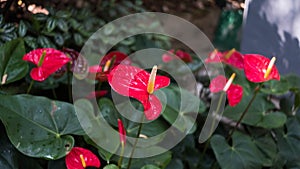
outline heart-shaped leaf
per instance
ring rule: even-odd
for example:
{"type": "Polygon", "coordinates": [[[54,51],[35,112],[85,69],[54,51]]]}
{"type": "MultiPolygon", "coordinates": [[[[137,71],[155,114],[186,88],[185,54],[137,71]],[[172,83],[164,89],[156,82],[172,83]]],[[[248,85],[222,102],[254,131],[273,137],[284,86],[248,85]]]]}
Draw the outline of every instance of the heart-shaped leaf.
{"type": "Polygon", "coordinates": [[[22,58],[25,53],[24,41],[21,39],[16,39],[7,43],[0,47],[0,58],[1,62],[0,67],[0,73],[1,85],[10,83],[18,80],[24,77],[27,73],[29,68],[28,69],[28,65],[24,60],[23,62],[22,58]]]}
{"type": "Polygon", "coordinates": [[[75,113],[72,105],[68,103],[57,101],[52,101],[47,98],[28,95],[21,95],[9,96],[1,95],[0,98],[2,100],[0,104],[0,118],[4,123],[8,136],[15,147],[21,152],[32,157],[40,157],[50,159],[57,159],[63,157],[73,147],[74,141],[73,137],[68,134],[73,134],[80,135],[84,134],[75,113]]]}
{"type": "Polygon", "coordinates": [[[279,137],[278,138],[278,144],[279,154],[287,160],[294,161],[299,161],[300,159],[299,153],[300,151],[300,120],[294,117],[290,117],[287,121],[286,123],[286,127],[287,131],[285,132],[282,128],[281,130],[277,130],[276,132],[279,137]]]}
{"type": "Polygon", "coordinates": [[[108,164],[110,165],[106,165],[103,169],[119,169],[119,167],[114,164],[108,164]]]}
{"type": "MultiPolygon", "coordinates": [[[[170,86],[170,87],[162,89],[161,90],[165,95],[167,99],[167,101],[165,109],[162,115],[169,123],[173,125],[182,132],[186,130],[186,129],[191,130],[193,125],[195,124],[195,116],[197,116],[197,112],[201,113],[205,111],[205,106],[203,102],[197,97],[188,91],[183,89],[180,89],[177,87],[170,86]]],[[[190,131],[188,132],[192,132],[194,131],[190,131]]]]}
{"type": "MultiPolygon", "coordinates": [[[[269,129],[273,128],[277,128],[283,126],[286,121],[286,116],[284,113],[280,112],[270,112],[268,111],[276,107],[272,103],[268,101],[267,101],[265,96],[261,94],[257,95],[254,101],[248,110],[247,114],[245,116],[241,122],[250,125],[261,127],[269,129]]],[[[234,120],[238,120],[248,103],[249,103],[252,96],[250,94],[249,96],[243,97],[242,101],[236,106],[234,107],[229,107],[229,106],[225,108],[224,115],[234,120]]]]}
{"type": "Polygon", "coordinates": [[[237,132],[235,132],[232,138],[233,145],[232,146],[228,145],[228,144],[224,137],[219,135],[214,135],[211,139],[211,145],[218,162],[222,169],[254,169],[261,168],[262,164],[262,155],[252,141],[250,137],[241,133],[237,132]]]}

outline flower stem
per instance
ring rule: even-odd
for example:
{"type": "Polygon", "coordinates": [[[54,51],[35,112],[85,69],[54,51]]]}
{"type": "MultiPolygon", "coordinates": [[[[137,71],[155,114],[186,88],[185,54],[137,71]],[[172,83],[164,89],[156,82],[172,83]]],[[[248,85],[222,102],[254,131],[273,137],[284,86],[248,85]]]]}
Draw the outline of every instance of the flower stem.
{"type": "Polygon", "coordinates": [[[29,94],[31,90],[34,83],[34,80],[31,80],[30,84],[27,90],[26,94],[29,94]]]}
{"type": "Polygon", "coordinates": [[[52,92],[54,99],[57,99],[57,96],[54,88],[50,89],[52,90],[52,92]]]}
{"type": "Polygon", "coordinates": [[[121,152],[120,157],[118,163],[118,167],[121,168],[123,158],[125,147],[125,146],[124,142],[121,142],[121,152]]]}
{"type": "Polygon", "coordinates": [[[129,161],[127,167],[127,169],[130,169],[131,164],[133,155],[137,144],[138,143],[138,139],[142,130],[143,123],[144,119],[144,116],[142,116],[141,123],[139,125],[137,136],[137,137],[134,143],[133,148],[130,155],[129,161]]]}
{"type": "Polygon", "coordinates": [[[256,87],[253,95],[247,106],[243,112],[241,116],[234,127],[229,134],[226,140],[229,141],[231,138],[233,134],[237,128],[240,124],[242,120],[248,111],[250,107],[255,99],[261,87],[261,84],[256,87]]]}
{"type": "MultiPolygon", "coordinates": [[[[215,109],[215,114],[220,114],[219,113],[221,107],[221,104],[225,94],[225,92],[222,92],[219,98],[219,99],[216,110],[215,109]]],[[[210,139],[209,138],[205,144],[204,149],[201,155],[200,159],[203,160],[205,154],[208,148],[210,143],[210,139]]],[[[212,125],[209,135],[210,135],[212,134],[215,123],[215,121],[214,119],[212,125]]],[[[214,114],[212,115],[213,117],[214,115],[214,114]]]]}

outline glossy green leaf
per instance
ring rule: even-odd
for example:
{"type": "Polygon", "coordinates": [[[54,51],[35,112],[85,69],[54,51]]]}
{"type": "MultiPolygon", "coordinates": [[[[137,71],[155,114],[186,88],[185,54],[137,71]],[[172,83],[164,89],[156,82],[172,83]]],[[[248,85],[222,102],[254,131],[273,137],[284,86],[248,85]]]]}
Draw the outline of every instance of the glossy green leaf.
{"type": "Polygon", "coordinates": [[[57,24],[57,20],[55,18],[51,17],[49,19],[48,17],[46,24],[46,28],[48,32],[52,32],[55,28],[57,24]]]}
{"type": "Polygon", "coordinates": [[[106,165],[103,169],[119,169],[119,167],[114,164],[108,164],[110,165],[106,165]]]}
{"type": "Polygon", "coordinates": [[[31,49],[35,49],[38,48],[37,38],[31,37],[33,36],[28,36],[24,37],[25,44],[29,46],[31,49]]]}
{"type": "Polygon", "coordinates": [[[57,25],[60,30],[64,32],[67,32],[69,29],[68,25],[65,20],[61,19],[60,18],[57,22],[57,25]]]}
{"type": "Polygon", "coordinates": [[[33,15],[36,20],[41,21],[46,21],[48,17],[49,16],[42,13],[38,13],[33,15]]]}
{"type": "Polygon", "coordinates": [[[54,41],[58,46],[62,46],[64,43],[64,39],[62,35],[58,33],[54,35],[54,41]]]}
{"type": "Polygon", "coordinates": [[[28,95],[17,95],[11,96],[1,95],[0,98],[2,100],[0,104],[0,118],[3,122],[10,140],[17,149],[28,156],[45,158],[50,159],[57,159],[63,157],[74,146],[74,138],[69,134],[75,134],[79,135],[84,134],[75,113],[72,105],[68,103],[57,101],[52,101],[47,98],[28,95]]]}
{"type": "Polygon", "coordinates": [[[261,154],[249,136],[242,134],[238,132],[235,132],[232,139],[232,146],[228,145],[228,144],[224,137],[219,135],[214,135],[211,139],[211,145],[218,162],[222,169],[254,169],[261,168],[262,166],[262,156],[261,154]]]}
{"type": "Polygon", "coordinates": [[[23,23],[25,22],[21,20],[19,24],[18,31],[18,33],[20,37],[24,37],[26,35],[28,27],[27,29],[27,27],[25,23],[23,23]]]}
{"type": "Polygon", "coordinates": [[[39,36],[37,39],[37,41],[40,47],[45,48],[56,48],[56,46],[49,40],[50,39],[45,36],[39,36]]]}
{"type": "Polygon", "coordinates": [[[83,43],[83,38],[80,34],[76,33],[74,33],[74,38],[76,46],[77,45],[82,45],[83,43]]]}
{"type": "Polygon", "coordinates": [[[160,168],[154,165],[146,165],[141,168],[142,169],[160,169],[160,168]]]}
{"type": "MultiPolygon", "coordinates": [[[[165,109],[162,115],[169,123],[173,125],[178,129],[183,132],[187,129],[192,129],[195,123],[195,119],[197,115],[197,110],[200,114],[201,113],[205,111],[205,106],[203,102],[197,97],[189,92],[189,91],[175,87],[170,87],[159,90],[166,96],[167,101],[165,109]],[[176,123],[174,123],[176,119],[178,119],[176,123]]],[[[190,131],[188,132],[192,132],[194,131],[190,131]]]]}
{"type": "Polygon", "coordinates": [[[277,94],[278,95],[283,94],[289,91],[290,87],[289,81],[287,79],[283,78],[281,78],[280,81],[275,80],[271,80],[264,83],[264,87],[260,90],[263,92],[269,94],[275,94],[273,95],[277,94]]]}
{"type": "Polygon", "coordinates": [[[287,121],[286,125],[285,126],[287,130],[285,133],[284,129],[277,130],[278,140],[278,147],[280,155],[286,159],[286,160],[290,160],[295,161],[295,160],[299,161],[300,159],[299,153],[300,151],[300,121],[298,117],[298,119],[294,116],[295,117],[290,117],[287,121]]]}
{"type": "Polygon", "coordinates": [[[22,60],[23,56],[25,53],[24,41],[21,39],[15,39],[15,40],[8,42],[2,46],[0,46],[0,61],[1,59],[0,67],[0,71],[1,85],[10,83],[18,80],[22,78],[27,74],[28,70],[28,63],[22,60]]]}
{"type": "Polygon", "coordinates": [[[264,158],[262,159],[263,165],[264,166],[268,167],[272,166],[275,160],[276,160],[277,152],[277,146],[274,140],[271,135],[272,134],[267,134],[257,137],[256,136],[253,140],[254,143],[257,147],[262,153],[264,158]]]}
{"type": "MultiPolygon", "coordinates": [[[[269,111],[276,107],[272,103],[268,101],[267,101],[265,96],[260,94],[258,94],[242,121],[242,123],[244,123],[250,125],[261,127],[269,129],[273,128],[277,128],[283,126],[286,121],[286,116],[284,113],[280,112],[271,112],[269,111]]],[[[225,109],[224,114],[227,117],[237,121],[240,117],[245,109],[248,103],[249,103],[252,96],[250,94],[249,96],[243,97],[242,101],[236,106],[234,107],[227,106],[225,109]]]]}
{"type": "Polygon", "coordinates": [[[105,160],[109,161],[111,157],[112,154],[108,153],[110,152],[116,152],[118,149],[120,144],[119,135],[110,135],[106,133],[110,130],[111,130],[110,126],[106,126],[104,121],[98,116],[100,115],[95,115],[94,110],[94,108],[92,104],[89,100],[85,99],[80,99],[76,101],[74,105],[76,109],[77,116],[82,124],[84,124],[84,129],[89,137],[89,138],[85,137],[86,142],[91,145],[92,145],[97,148],[100,154],[105,160]],[[102,151],[104,149],[102,149],[100,144],[104,144],[110,147],[105,147],[110,151],[108,152],[106,150],[102,151]]]}

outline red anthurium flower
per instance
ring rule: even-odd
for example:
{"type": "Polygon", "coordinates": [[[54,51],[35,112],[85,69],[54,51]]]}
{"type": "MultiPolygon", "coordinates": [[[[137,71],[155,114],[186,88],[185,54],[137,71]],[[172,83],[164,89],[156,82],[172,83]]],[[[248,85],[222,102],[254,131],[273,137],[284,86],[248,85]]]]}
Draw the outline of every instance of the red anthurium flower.
{"type": "Polygon", "coordinates": [[[187,63],[192,62],[192,57],[188,53],[181,50],[176,50],[176,51],[173,49],[170,50],[166,53],[162,55],[162,58],[163,62],[167,63],[173,60],[174,59],[175,59],[177,58],[172,55],[175,55],[185,62],[187,63]]]}
{"type": "Polygon", "coordinates": [[[100,67],[99,65],[90,66],[89,69],[89,75],[88,77],[94,78],[95,76],[96,80],[103,82],[103,81],[107,81],[107,76],[108,74],[113,68],[121,63],[125,65],[129,65],[131,64],[131,60],[128,58],[126,54],[116,51],[109,53],[103,57],[100,63],[100,67]]]}
{"type": "Polygon", "coordinates": [[[109,60],[113,62],[111,66],[109,67],[112,68],[113,68],[118,65],[122,63],[124,65],[129,65],[131,64],[131,60],[127,57],[127,55],[121,52],[117,51],[114,51],[109,53],[103,57],[100,63],[100,66],[103,67],[106,65],[109,60]]]}
{"type": "Polygon", "coordinates": [[[105,95],[109,92],[105,90],[101,90],[99,91],[94,91],[88,94],[89,95],[85,98],[90,99],[91,99],[104,96],[105,95]]]}
{"type": "Polygon", "coordinates": [[[37,68],[33,68],[30,73],[31,76],[33,80],[39,81],[43,81],[60,68],[64,65],[70,61],[70,58],[63,53],[55,49],[51,48],[40,48],[42,49],[37,49],[30,52],[24,55],[23,60],[31,62],[37,65],[37,68]]]}
{"type": "Polygon", "coordinates": [[[275,65],[274,64],[276,60],[274,56],[271,61],[269,58],[256,54],[246,54],[244,60],[244,71],[246,76],[249,81],[257,83],[266,81],[274,79],[275,80],[280,80],[280,75],[275,65]]]}
{"type": "Polygon", "coordinates": [[[232,50],[224,52],[223,55],[223,62],[227,64],[235,67],[239,69],[244,69],[244,56],[240,53],[234,49],[232,49],[232,50]]]}
{"type": "Polygon", "coordinates": [[[226,92],[228,100],[230,106],[234,106],[238,104],[241,100],[243,95],[243,88],[239,85],[232,84],[232,82],[235,76],[235,74],[233,74],[227,82],[227,78],[221,75],[218,76],[213,79],[210,84],[210,91],[214,93],[222,91],[226,92]]]}
{"type": "Polygon", "coordinates": [[[221,52],[216,49],[214,51],[210,53],[208,58],[206,58],[205,63],[217,63],[222,62],[229,65],[233,66],[239,69],[243,69],[244,67],[244,56],[240,53],[234,49],[233,49],[229,51],[221,52]]]}
{"type": "Polygon", "coordinates": [[[121,141],[122,146],[124,146],[126,142],[126,131],[124,127],[123,123],[119,118],[118,120],[118,124],[120,139],[120,143],[121,141]]]}
{"type": "Polygon", "coordinates": [[[89,150],[82,148],[78,147],[74,147],[67,155],[65,159],[67,169],[84,169],[89,166],[99,168],[100,166],[100,162],[97,156],[94,154],[89,150]]]}
{"type": "Polygon", "coordinates": [[[157,66],[153,67],[151,74],[144,70],[133,66],[123,65],[119,65],[110,72],[108,76],[108,81],[112,88],[117,92],[122,95],[127,96],[134,98],[138,100],[143,104],[145,117],[149,120],[153,120],[157,118],[160,114],[162,110],[162,106],[160,100],[152,93],[156,90],[168,86],[170,83],[170,78],[163,76],[156,76],[157,66]]]}
{"type": "Polygon", "coordinates": [[[223,61],[223,53],[219,51],[216,49],[212,52],[210,53],[209,54],[208,58],[205,59],[205,63],[218,63],[223,61]]]}

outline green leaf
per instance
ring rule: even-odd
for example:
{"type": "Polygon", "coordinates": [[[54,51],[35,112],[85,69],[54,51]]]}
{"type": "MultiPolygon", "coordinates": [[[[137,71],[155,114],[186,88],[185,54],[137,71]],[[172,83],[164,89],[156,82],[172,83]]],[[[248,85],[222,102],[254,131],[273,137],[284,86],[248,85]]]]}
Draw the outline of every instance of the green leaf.
{"type": "Polygon", "coordinates": [[[74,134],[79,135],[84,134],[75,113],[72,105],[68,103],[57,101],[52,101],[47,98],[28,95],[17,95],[11,96],[1,95],[0,98],[2,100],[0,104],[0,118],[3,122],[10,140],[17,149],[28,156],[50,159],[57,159],[65,156],[68,151],[70,151],[74,144],[74,138],[69,134],[74,134]]]}
{"type": "Polygon", "coordinates": [[[280,81],[275,80],[271,80],[264,83],[264,87],[260,90],[264,93],[268,94],[272,94],[276,95],[274,94],[280,95],[288,92],[290,88],[290,85],[288,80],[283,77],[283,78],[280,79],[280,81]]]}
{"type": "Polygon", "coordinates": [[[57,22],[57,25],[60,30],[64,32],[67,32],[69,29],[68,25],[65,20],[61,19],[60,18],[57,22]]]}
{"type": "Polygon", "coordinates": [[[232,139],[233,144],[232,146],[228,145],[228,144],[224,137],[220,135],[214,135],[211,139],[211,145],[218,162],[222,169],[254,169],[261,168],[262,164],[262,156],[261,154],[249,136],[242,134],[238,132],[235,132],[232,139]]]}
{"type": "Polygon", "coordinates": [[[272,134],[267,134],[257,137],[256,136],[253,140],[254,143],[262,153],[264,157],[262,160],[263,164],[263,166],[268,167],[272,166],[276,159],[277,153],[277,146],[274,140],[271,135],[272,134]]]}
{"type": "Polygon", "coordinates": [[[27,29],[27,27],[25,23],[23,23],[25,22],[21,20],[19,24],[18,31],[18,33],[20,37],[24,37],[26,35],[28,27],[27,29]]]}
{"type": "Polygon", "coordinates": [[[37,40],[37,41],[40,46],[40,47],[45,48],[56,48],[56,46],[45,36],[39,36],[37,40]]]}
{"type": "Polygon", "coordinates": [[[65,42],[63,36],[61,34],[57,33],[57,35],[56,33],[54,37],[54,41],[58,46],[62,46],[64,43],[65,42]]]}
{"type": "Polygon", "coordinates": [[[176,158],[177,159],[172,159],[172,160],[168,165],[166,168],[167,169],[184,169],[184,166],[181,160],[176,158]]]}
{"type": "Polygon", "coordinates": [[[80,34],[76,33],[74,33],[74,36],[75,44],[79,46],[83,44],[83,38],[80,34]]]}
{"type": "Polygon", "coordinates": [[[292,161],[296,160],[299,161],[300,159],[299,153],[300,151],[300,121],[294,116],[295,117],[290,117],[287,121],[286,125],[285,126],[287,130],[285,133],[284,129],[277,130],[276,132],[278,136],[278,144],[279,154],[287,160],[292,160],[292,161]]]}
{"type": "Polygon", "coordinates": [[[25,39],[24,40],[27,45],[32,49],[34,49],[38,48],[37,39],[31,36],[27,36],[23,38],[25,39]]]}
{"type": "Polygon", "coordinates": [[[38,13],[33,15],[36,20],[41,21],[46,21],[48,17],[49,16],[42,13],[38,13]]]}
{"type": "Polygon", "coordinates": [[[55,18],[51,17],[47,19],[46,25],[46,29],[48,32],[52,32],[55,28],[57,24],[57,20],[55,18]]]}
{"type": "Polygon", "coordinates": [[[146,165],[141,168],[142,169],[160,169],[160,168],[154,165],[146,165]]]}
{"type": "Polygon", "coordinates": [[[71,14],[69,11],[65,11],[59,10],[61,11],[57,11],[55,15],[56,16],[60,18],[68,18],[72,15],[71,14]]]}
{"type": "MultiPolygon", "coordinates": [[[[267,101],[266,97],[264,95],[258,94],[257,96],[248,110],[248,111],[242,121],[242,123],[254,126],[261,127],[269,129],[273,128],[277,128],[283,126],[286,120],[286,116],[284,113],[280,112],[272,112],[268,111],[271,110],[275,108],[275,107],[271,102],[267,101]]],[[[249,103],[252,96],[250,94],[249,96],[245,96],[242,100],[238,105],[234,107],[228,106],[225,108],[224,115],[225,116],[232,119],[236,121],[239,119],[248,103],[249,103]]]]}
{"type": "Polygon", "coordinates": [[[10,83],[18,80],[24,77],[27,73],[29,68],[28,67],[28,63],[22,60],[23,56],[25,53],[24,41],[21,39],[16,39],[7,43],[2,46],[0,46],[0,61],[1,59],[0,67],[0,71],[1,85],[10,83]]]}
{"type": "Polygon", "coordinates": [[[179,89],[178,87],[167,87],[169,88],[164,88],[160,90],[166,97],[167,101],[165,109],[162,115],[166,121],[167,121],[182,132],[188,129],[192,131],[188,132],[193,132],[192,128],[195,124],[195,116],[196,118],[198,112],[201,113],[205,111],[205,106],[203,102],[197,97],[188,91],[183,89],[179,89]],[[174,123],[176,119],[177,123],[174,123]]]}
{"type": "Polygon", "coordinates": [[[110,165],[106,165],[103,169],[119,169],[119,167],[114,164],[108,164],[110,165]]]}

